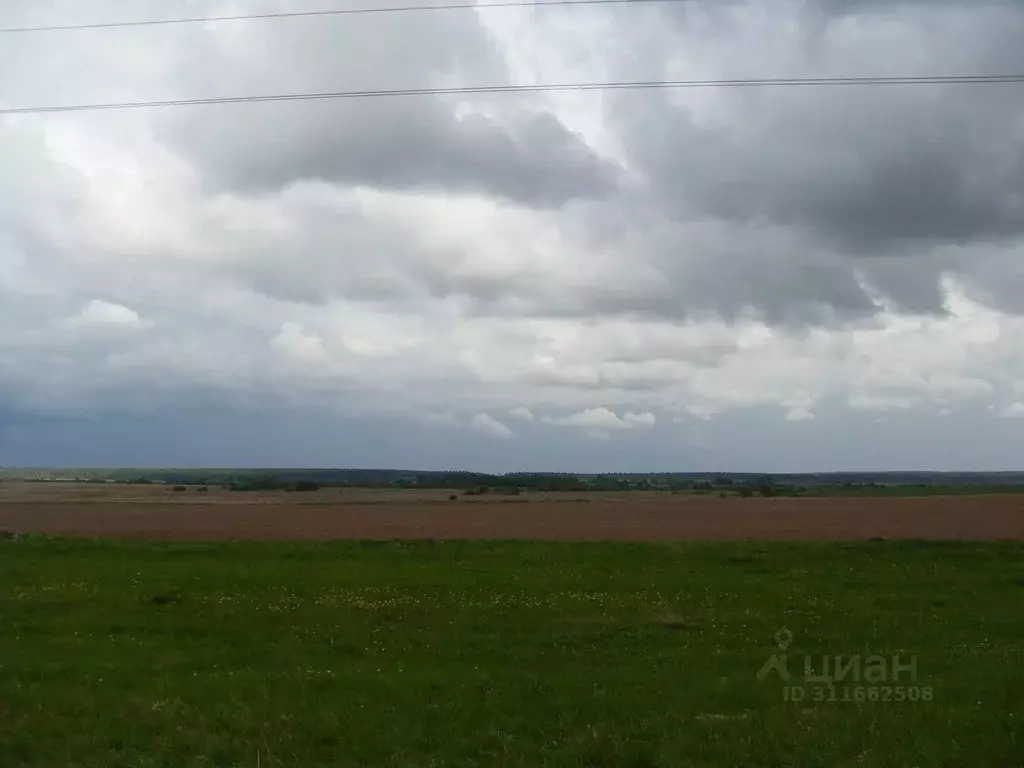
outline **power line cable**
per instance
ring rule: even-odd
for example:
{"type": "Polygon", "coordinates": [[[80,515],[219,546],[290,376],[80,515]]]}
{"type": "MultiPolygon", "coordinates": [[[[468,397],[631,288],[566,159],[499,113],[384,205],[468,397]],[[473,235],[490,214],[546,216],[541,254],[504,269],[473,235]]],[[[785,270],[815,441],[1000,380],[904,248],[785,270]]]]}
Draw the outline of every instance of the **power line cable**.
{"type": "Polygon", "coordinates": [[[173,99],[152,101],[0,108],[0,115],[76,112],[222,104],[376,98],[392,97],[504,93],[519,93],[664,89],[854,86],[917,85],[939,84],[964,85],[1024,83],[1024,74],[1004,74],[999,75],[878,77],[743,79],[721,80],[635,81],[424,88],[300,93],[188,99],[173,99]]]}
{"type": "Polygon", "coordinates": [[[688,0],[508,0],[508,1],[478,4],[470,2],[435,5],[416,5],[373,8],[355,8],[297,12],[284,12],[194,17],[148,20],[17,27],[0,28],[0,34],[28,33],[166,25],[175,25],[248,20],[261,20],[371,14],[389,14],[426,11],[511,8],[520,7],[621,5],[686,2],[688,0]]]}

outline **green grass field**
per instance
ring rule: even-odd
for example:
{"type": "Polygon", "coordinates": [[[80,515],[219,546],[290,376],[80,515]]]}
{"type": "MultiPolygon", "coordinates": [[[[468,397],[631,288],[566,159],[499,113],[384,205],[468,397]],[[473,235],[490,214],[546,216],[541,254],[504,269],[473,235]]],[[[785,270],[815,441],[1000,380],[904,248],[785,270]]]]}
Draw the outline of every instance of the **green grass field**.
{"type": "Polygon", "coordinates": [[[109,768],[116,766],[692,766],[959,766],[1007,768],[1024,764],[1024,545],[956,543],[587,545],[524,543],[157,544],[23,540],[0,542],[0,767],[109,768]],[[820,673],[822,655],[916,658],[916,677],[839,681],[826,695],[802,678],[805,654],[820,673]],[[794,633],[787,651],[791,681],[756,675],[776,650],[774,636],[783,627],[794,633]],[[785,684],[805,691],[804,701],[785,701],[785,684]]]}

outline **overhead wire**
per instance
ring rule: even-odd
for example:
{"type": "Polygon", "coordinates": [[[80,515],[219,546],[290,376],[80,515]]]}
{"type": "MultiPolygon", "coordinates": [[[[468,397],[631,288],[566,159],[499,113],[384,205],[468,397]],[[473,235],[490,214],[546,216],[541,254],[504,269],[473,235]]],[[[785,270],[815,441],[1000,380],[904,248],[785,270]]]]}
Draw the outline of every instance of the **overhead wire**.
{"type": "Polygon", "coordinates": [[[499,2],[483,3],[464,2],[429,5],[416,5],[350,8],[308,11],[255,13],[231,15],[199,16],[178,18],[46,25],[15,27],[0,27],[0,34],[34,33],[170,25],[180,25],[219,22],[339,16],[373,14],[391,14],[433,11],[473,10],[560,6],[586,6],[682,3],[690,0],[503,0],[499,2]]]}
{"type": "Polygon", "coordinates": [[[788,87],[875,87],[880,86],[1018,84],[1024,83],[1024,73],[1016,74],[943,76],[792,78],[705,80],[671,80],[625,81],[485,86],[415,88],[313,92],[141,101],[0,108],[0,115],[11,115],[78,112],[246,103],[383,98],[421,96],[530,93],[547,92],[635,90],[656,89],[757,88],[788,87]]]}

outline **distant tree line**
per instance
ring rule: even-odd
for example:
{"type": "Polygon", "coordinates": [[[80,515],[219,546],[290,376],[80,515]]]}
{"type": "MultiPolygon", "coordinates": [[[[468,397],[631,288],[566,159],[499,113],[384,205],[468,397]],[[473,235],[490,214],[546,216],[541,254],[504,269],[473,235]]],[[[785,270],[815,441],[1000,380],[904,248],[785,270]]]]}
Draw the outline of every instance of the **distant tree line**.
{"type": "Polygon", "coordinates": [[[272,491],[279,490],[295,492],[308,492],[320,490],[324,485],[311,480],[299,480],[295,481],[285,480],[271,476],[259,476],[252,478],[245,478],[229,483],[227,487],[234,491],[272,491]]]}
{"type": "Polygon", "coordinates": [[[716,491],[745,496],[798,495],[804,491],[802,487],[775,483],[768,475],[742,479],[723,477],[693,479],[607,474],[581,476],[561,473],[510,473],[501,475],[463,471],[412,473],[396,478],[379,478],[374,482],[355,483],[328,478],[318,481],[297,479],[286,475],[268,474],[248,474],[225,482],[226,487],[240,491],[266,491],[277,490],[306,491],[326,487],[383,487],[457,490],[466,495],[500,494],[513,495],[525,492],[648,491],[668,491],[706,493],[716,491]]]}
{"type": "Polygon", "coordinates": [[[54,470],[1,471],[2,477],[32,482],[66,481],[71,482],[143,484],[163,484],[173,491],[177,486],[223,488],[239,491],[281,491],[304,492],[328,487],[399,488],[444,489],[451,495],[516,494],[525,492],[650,491],[744,497],[758,496],[843,495],[916,495],[966,493],[1024,492],[1024,473],[856,473],[784,474],[720,473],[521,473],[493,474],[465,471],[408,471],[388,469],[134,469],[91,470],[67,468],[54,470]]]}

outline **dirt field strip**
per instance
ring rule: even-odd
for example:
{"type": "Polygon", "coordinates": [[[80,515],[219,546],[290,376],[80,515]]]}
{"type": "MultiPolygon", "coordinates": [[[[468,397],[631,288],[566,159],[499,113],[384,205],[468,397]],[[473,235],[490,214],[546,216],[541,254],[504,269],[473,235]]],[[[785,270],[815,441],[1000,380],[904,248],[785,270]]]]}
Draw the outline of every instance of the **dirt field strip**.
{"type": "Polygon", "coordinates": [[[802,498],[750,499],[641,494],[591,495],[582,501],[538,494],[536,500],[527,494],[512,501],[500,499],[447,501],[447,494],[411,496],[400,491],[375,492],[372,498],[353,493],[299,500],[296,494],[174,494],[164,491],[114,488],[82,492],[40,486],[0,495],[0,531],[68,536],[202,540],[244,539],[248,540],[405,539],[506,539],[647,541],[670,540],[860,540],[874,538],[995,540],[1024,538],[1024,495],[899,498],[802,498]]]}

